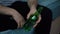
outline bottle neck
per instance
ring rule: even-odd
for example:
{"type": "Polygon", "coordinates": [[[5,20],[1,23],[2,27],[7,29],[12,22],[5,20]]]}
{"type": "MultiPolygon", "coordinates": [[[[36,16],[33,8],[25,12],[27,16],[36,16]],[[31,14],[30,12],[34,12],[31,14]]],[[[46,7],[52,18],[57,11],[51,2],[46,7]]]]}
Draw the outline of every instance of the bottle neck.
{"type": "Polygon", "coordinates": [[[41,12],[43,8],[44,7],[39,7],[38,10],[33,14],[36,15],[38,16],[41,12]]]}

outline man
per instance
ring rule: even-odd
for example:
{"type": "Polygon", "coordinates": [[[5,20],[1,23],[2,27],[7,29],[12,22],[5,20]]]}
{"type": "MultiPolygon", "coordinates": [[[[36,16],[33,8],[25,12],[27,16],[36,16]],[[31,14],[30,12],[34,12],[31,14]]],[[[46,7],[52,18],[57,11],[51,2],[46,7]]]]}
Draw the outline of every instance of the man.
{"type": "MultiPolygon", "coordinates": [[[[37,0],[27,0],[28,2],[26,3],[26,2],[20,2],[20,1],[17,1],[13,3],[11,6],[8,6],[8,7],[0,7],[1,12],[5,14],[12,15],[17,24],[16,24],[18,27],[15,28],[20,28],[23,27],[25,20],[27,20],[31,14],[34,14],[36,11],[38,7],[43,7],[43,6],[40,6],[37,4],[37,0]],[[3,9],[5,10],[2,12],[3,9]],[[4,12],[6,11],[7,13],[4,12]],[[7,8],[10,7],[10,8],[7,8]],[[8,11],[10,11],[8,12],[8,11]],[[26,19],[24,20],[24,19],[26,19]],[[27,4],[28,4],[28,5],[27,4]],[[12,9],[13,8],[13,9],[12,9]],[[7,9],[8,9],[8,10],[7,9]],[[6,11],[7,10],[7,11],[6,11]]],[[[52,15],[51,15],[51,11],[48,8],[44,7],[44,8],[39,16],[39,19],[36,21],[36,24],[32,27],[35,28],[35,31],[37,34],[39,33],[39,34],[45,34],[46,33],[46,34],[49,34],[50,26],[51,25],[52,15]],[[39,23],[39,24],[38,24],[39,23]],[[37,24],[38,24],[38,25],[37,24]],[[37,25],[37,26],[36,25],[37,25]]],[[[13,27],[12,25],[11,27],[13,27]]]]}

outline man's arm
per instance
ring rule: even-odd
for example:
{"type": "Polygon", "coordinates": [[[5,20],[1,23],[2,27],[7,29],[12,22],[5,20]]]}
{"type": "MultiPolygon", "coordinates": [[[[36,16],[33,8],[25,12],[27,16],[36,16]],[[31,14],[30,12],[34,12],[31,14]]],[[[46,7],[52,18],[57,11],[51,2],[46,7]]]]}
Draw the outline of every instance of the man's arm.
{"type": "Polygon", "coordinates": [[[13,12],[17,12],[13,9],[5,6],[0,5],[0,13],[5,14],[11,15],[15,13],[13,12]]]}
{"type": "Polygon", "coordinates": [[[24,23],[22,22],[26,22],[25,21],[21,14],[14,9],[8,7],[2,6],[0,4],[0,15],[1,13],[7,15],[11,15],[18,25],[18,28],[22,27],[24,23]]]}
{"type": "Polygon", "coordinates": [[[39,0],[27,0],[28,4],[28,5],[30,9],[38,7],[37,6],[37,1],[39,0]]]}

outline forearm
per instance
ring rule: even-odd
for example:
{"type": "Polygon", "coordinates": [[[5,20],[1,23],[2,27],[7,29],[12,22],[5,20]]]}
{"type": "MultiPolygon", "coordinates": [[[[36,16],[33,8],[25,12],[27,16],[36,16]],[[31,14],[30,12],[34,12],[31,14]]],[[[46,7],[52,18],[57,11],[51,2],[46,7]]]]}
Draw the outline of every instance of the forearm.
{"type": "Polygon", "coordinates": [[[32,8],[36,8],[37,6],[37,1],[39,0],[26,0],[28,1],[28,5],[30,9],[32,8]]]}
{"type": "Polygon", "coordinates": [[[15,10],[11,8],[0,5],[0,15],[1,13],[4,14],[12,15],[17,12],[15,11],[17,10],[15,10]]]}

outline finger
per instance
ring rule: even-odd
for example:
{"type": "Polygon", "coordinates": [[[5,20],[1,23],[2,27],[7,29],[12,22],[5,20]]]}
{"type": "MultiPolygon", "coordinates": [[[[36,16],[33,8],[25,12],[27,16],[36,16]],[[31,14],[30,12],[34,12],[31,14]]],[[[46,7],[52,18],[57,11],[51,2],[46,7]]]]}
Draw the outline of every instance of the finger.
{"type": "Polygon", "coordinates": [[[20,27],[22,28],[25,23],[25,20],[22,20],[20,23],[20,27]]]}
{"type": "Polygon", "coordinates": [[[39,19],[37,20],[35,25],[33,27],[34,29],[37,25],[41,20],[41,16],[39,14],[39,19]]]}
{"type": "Polygon", "coordinates": [[[27,18],[28,19],[30,17],[31,13],[28,13],[27,18]]]}
{"type": "Polygon", "coordinates": [[[29,18],[30,14],[28,14],[27,16],[27,20],[29,18]]]}
{"type": "Polygon", "coordinates": [[[39,15],[39,17],[37,21],[35,22],[38,23],[41,21],[41,15],[39,15]]]}
{"type": "Polygon", "coordinates": [[[38,23],[37,23],[32,27],[35,28],[38,23]]]}

